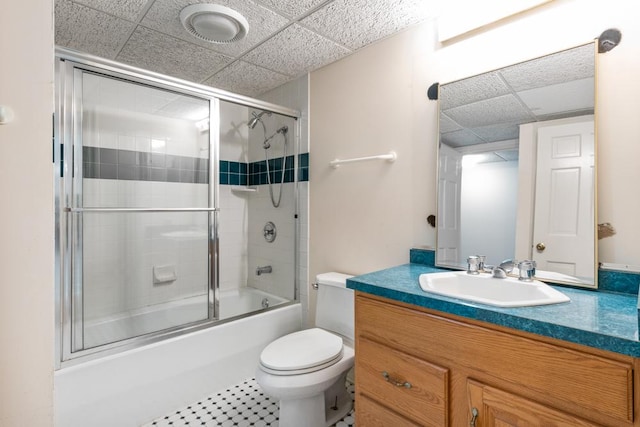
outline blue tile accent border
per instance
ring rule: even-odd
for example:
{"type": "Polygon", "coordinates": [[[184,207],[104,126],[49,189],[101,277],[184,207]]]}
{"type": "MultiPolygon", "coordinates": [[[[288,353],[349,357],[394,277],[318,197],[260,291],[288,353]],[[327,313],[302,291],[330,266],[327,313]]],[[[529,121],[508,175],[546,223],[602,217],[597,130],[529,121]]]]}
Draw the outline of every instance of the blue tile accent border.
{"type": "MultiPolygon", "coordinates": [[[[208,159],[153,153],[84,146],[83,151],[83,178],[170,182],[197,183],[209,184],[208,164],[208,159]]],[[[220,160],[219,165],[219,180],[221,185],[261,185],[268,184],[269,180],[266,160],[248,163],[220,160]]],[[[284,183],[294,182],[296,178],[295,156],[291,156],[269,159],[269,170],[271,182],[280,182],[284,176],[284,183]]],[[[298,181],[309,181],[309,152],[298,155],[298,181]]]]}
{"type": "Polygon", "coordinates": [[[248,182],[250,186],[268,184],[270,175],[271,182],[278,183],[284,178],[284,182],[287,183],[294,182],[294,155],[284,158],[282,157],[269,159],[268,168],[266,160],[249,163],[247,167],[248,169],[248,182]]]}
{"type": "Polygon", "coordinates": [[[309,153],[303,153],[298,155],[298,160],[299,164],[298,171],[298,182],[309,182],[309,153]]]}
{"type": "Polygon", "coordinates": [[[222,160],[219,163],[220,166],[219,179],[221,185],[241,185],[245,186],[248,184],[247,167],[246,163],[222,160]]]}
{"type": "Polygon", "coordinates": [[[208,184],[209,179],[208,168],[208,159],[164,154],[85,146],[83,146],[83,177],[90,179],[94,178],[103,179],[171,182],[208,184]]]}

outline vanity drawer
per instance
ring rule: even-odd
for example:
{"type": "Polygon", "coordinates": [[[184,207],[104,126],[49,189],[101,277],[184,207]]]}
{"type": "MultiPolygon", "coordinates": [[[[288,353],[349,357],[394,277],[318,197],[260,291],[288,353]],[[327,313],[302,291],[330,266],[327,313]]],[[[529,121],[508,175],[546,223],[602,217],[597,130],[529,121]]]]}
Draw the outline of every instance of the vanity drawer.
{"type": "Polygon", "coordinates": [[[448,393],[448,370],[402,352],[367,339],[362,338],[357,341],[356,377],[360,386],[357,390],[357,394],[363,394],[391,408],[396,412],[422,425],[439,427],[447,425],[448,393]]]}
{"type": "Polygon", "coordinates": [[[356,301],[356,333],[360,341],[366,337],[413,356],[438,362],[452,370],[489,381],[544,404],[573,413],[585,413],[596,419],[621,421],[618,425],[630,425],[634,421],[633,398],[633,359],[611,354],[611,358],[604,357],[602,352],[581,351],[534,338],[486,327],[369,298],[359,295],[356,301]]]}
{"type": "Polygon", "coordinates": [[[357,409],[356,413],[357,421],[357,425],[362,425],[368,427],[381,427],[398,426],[419,427],[420,424],[415,423],[404,417],[368,398],[364,395],[359,395],[357,399],[357,409]]]}

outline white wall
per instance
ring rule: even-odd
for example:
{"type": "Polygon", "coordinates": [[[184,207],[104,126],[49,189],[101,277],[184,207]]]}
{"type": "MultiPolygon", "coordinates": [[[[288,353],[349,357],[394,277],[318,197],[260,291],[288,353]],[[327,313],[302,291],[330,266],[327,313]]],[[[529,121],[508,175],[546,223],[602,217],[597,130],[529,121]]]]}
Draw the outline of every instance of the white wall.
{"type": "Polygon", "coordinates": [[[432,82],[427,77],[430,33],[428,26],[423,25],[389,38],[311,74],[310,121],[310,278],[321,272],[330,271],[358,274],[407,262],[409,247],[435,243],[435,230],[426,223],[426,217],[435,211],[435,153],[436,105],[427,101],[426,90],[432,82]],[[385,154],[392,150],[399,156],[395,163],[376,161],[343,165],[336,170],[329,166],[330,160],[385,154]]]}
{"type": "Polygon", "coordinates": [[[437,103],[427,101],[425,91],[434,82],[444,83],[589,42],[607,28],[618,27],[623,35],[621,44],[611,52],[598,56],[597,102],[599,222],[611,222],[619,234],[599,242],[600,261],[637,264],[640,235],[637,218],[640,214],[640,199],[629,196],[629,183],[640,181],[640,171],[632,161],[640,157],[640,122],[637,117],[640,107],[640,32],[637,21],[639,5],[633,0],[614,0],[609,2],[575,1],[555,2],[444,46],[435,44],[435,27],[430,21],[366,48],[356,54],[311,73],[311,171],[310,276],[328,270],[362,273],[405,262],[411,246],[435,246],[435,231],[426,225],[425,217],[436,211],[435,160],[437,140],[437,103]],[[384,153],[392,149],[398,152],[396,164],[368,163],[345,166],[335,171],[328,167],[329,160],[384,153]]]}
{"type": "Polygon", "coordinates": [[[12,123],[0,126],[0,195],[3,201],[0,213],[0,261],[3,273],[0,289],[0,341],[2,348],[0,359],[0,426],[51,426],[53,417],[54,277],[53,241],[54,237],[53,208],[53,177],[51,147],[53,100],[53,34],[51,1],[25,2],[21,0],[3,1],[3,11],[0,15],[0,54],[3,59],[0,83],[0,105],[10,106],[15,111],[15,119],[12,123]]]}
{"type": "Polygon", "coordinates": [[[514,257],[515,251],[516,209],[518,198],[518,161],[513,161],[484,163],[471,166],[463,166],[461,192],[461,253],[465,258],[467,254],[486,255],[486,264],[497,265],[503,260],[514,257]]]}

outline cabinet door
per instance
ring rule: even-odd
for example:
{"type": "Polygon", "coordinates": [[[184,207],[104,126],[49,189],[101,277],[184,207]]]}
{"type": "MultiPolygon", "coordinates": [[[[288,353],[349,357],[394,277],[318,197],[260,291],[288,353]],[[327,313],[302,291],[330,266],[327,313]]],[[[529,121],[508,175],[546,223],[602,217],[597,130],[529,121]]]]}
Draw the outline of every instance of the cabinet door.
{"type": "Polygon", "coordinates": [[[471,427],[540,427],[544,426],[565,427],[595,427],[599,425],[584,420],[576,416],[564,413],[513,394],[483,384],[469,379],[467,383],[469,403],[469,416],[471,427]],[[473,419],[473,409],[477,409],[477,418],[473,419]]]}

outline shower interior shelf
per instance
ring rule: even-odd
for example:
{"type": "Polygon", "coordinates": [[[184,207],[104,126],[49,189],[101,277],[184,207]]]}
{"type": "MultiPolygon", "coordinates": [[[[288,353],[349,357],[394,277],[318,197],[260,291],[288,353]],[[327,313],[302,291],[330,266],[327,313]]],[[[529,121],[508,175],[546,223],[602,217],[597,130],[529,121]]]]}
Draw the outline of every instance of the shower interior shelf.
{"type": "Polygon", "coordinates": [[[233,192],[240,193],[253,193],[258,191],[258,188],[254,186],[232,186],[231,189],[233,192]]]}

